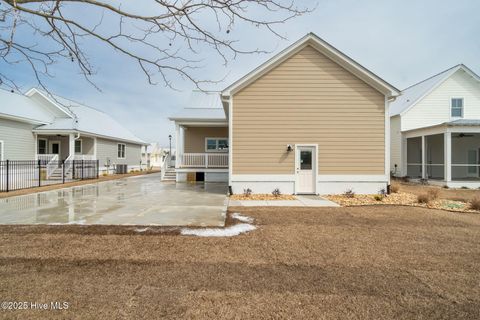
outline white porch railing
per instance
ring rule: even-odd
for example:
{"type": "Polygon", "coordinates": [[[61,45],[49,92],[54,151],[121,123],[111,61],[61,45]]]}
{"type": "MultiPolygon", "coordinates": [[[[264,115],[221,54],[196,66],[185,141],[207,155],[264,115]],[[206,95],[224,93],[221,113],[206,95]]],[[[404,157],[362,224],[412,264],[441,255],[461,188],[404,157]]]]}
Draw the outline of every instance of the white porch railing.
{"type": "Polygon", "coordinates": [[[41,160],[43,162],[47,162],[47,163],[51,161],[56,155],[58,159],[58,155],[56,154],[37,154],[37,156],[36,160],[41,160]]]}
{"type": "Polygon", "coordinates": [[[72,160],[96,160],[96,157],[94,155],[80,154],[75,154],[73,158],[74,159],[69,159],[72,160]]]}
{"type": "Polygon", "coordinates": [[[164,180],[165,174],[169,166],[170,162],[170,158],[171,158],[170,154],[167,154],[161,167],[161,180],[164,180]]]}
{"type": "Polygon", "coordinates": [[[228,153],[184,153],[182,157],[181,167],[204,168],[228,168],[228,153]]]}
{"type": "MultiPolygon", "coordinates": [[[[47,179],[49,179],[53,172],[57,169],[58,169],[58,154],[55,154],[49,161],[46,166],[47,170],[47,179]]],[[[41,160],[40,157],[39,160],[41,160]]]]}

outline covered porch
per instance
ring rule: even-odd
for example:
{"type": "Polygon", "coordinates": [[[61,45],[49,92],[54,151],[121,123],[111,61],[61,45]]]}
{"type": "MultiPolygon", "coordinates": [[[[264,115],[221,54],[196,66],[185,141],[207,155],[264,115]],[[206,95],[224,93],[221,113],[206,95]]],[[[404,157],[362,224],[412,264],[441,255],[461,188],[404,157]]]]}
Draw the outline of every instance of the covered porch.
{"type": "Polygon", "coordinates": [[[229,163],[228,142],[229,144],[228,133],[228,127],[226,123],[216,123],[176,123],[176,148],[177,152],[176,156],[175,165],[175,169],[228,169],[229,163]]]}
{"type": "Polygon", "coordinates": [[[480,120],[478,124],[469,122],[470,126],[464,121],[459,123],[452,122],[442,125],[434,127],[414,130],[404,133],[404,140],[403,144],[406,150],[403,154],[406,159],[402,162],[407,165],[404,170],[409,178],[427,180],[431,183],[437,183],[453,187],[463,187],[476,188],[480,187],[480,120]]]}
{"type": "Polygon", "coordinates": [[[84,160],[96,160],[96,150],[97,142],[96,137],[81,135],[77,133],[47,133],[39,132],[35,134],[35,160],[41,160],[47,162],[53,161],[84,160]]]}

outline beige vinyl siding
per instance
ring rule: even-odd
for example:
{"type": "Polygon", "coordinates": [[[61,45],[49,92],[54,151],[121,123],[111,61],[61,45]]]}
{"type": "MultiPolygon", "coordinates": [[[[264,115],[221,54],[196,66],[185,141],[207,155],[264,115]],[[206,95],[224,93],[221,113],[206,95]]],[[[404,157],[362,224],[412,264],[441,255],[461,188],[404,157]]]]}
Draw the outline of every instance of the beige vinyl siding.
{"type": "Polygon", "coordinates": [[[294,174],[295,152],[287,153],[286,144],[318,144],[318,174],[385,174],[385,96],[311,47],[307,46],[284,62],[233,96],[232,126],[233,160],[232,174],[294,174]]]}
{"type": "Polygon", "coordinates": [[[205,138],[209,137],[214,138],[228,138],[228,127],[188,127],[185,131],[185,142],[184,153],[205,153],[205,138]]]}
{"type": "Polygon", "coordinates": [[[102,167],[106,164],[108,159],[110,159],[110,164],[127,164],[131,166],[136,166],[140,164],[141,156],[141,145],[133,144],[99,138],[97,138],[97,158],[101,167],[102,167]],[[117,156],[117,143],[124,143],[126,146],[126,159],[119,159],[117,156]]]}
{"type": "Polygon", "coordinates": [[[31,132],[35,125],[8,119],[0,118],[0,141],[3,141],[4,154],[3,157],[4,160],[35,160],[35,143],[34,134],[31,132]]]}

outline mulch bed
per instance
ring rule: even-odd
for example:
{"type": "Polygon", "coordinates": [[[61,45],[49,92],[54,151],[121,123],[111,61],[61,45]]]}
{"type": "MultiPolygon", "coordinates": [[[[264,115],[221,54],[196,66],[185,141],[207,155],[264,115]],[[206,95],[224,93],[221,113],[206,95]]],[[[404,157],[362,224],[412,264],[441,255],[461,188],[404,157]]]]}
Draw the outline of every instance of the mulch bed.
{"type": "Polygon", "coordinates": [[[246,195],[241,194],[237,194],[235,195],[231,195],[230,198],[232,200],[296,200],[296,197],[293,195],[281,195],[275,196],[271,194],[253,194],[248,196],[246,195]]]}
{"type": "Polygon", "coordinates": [[[436,199],[426,203],[418,203],[417,195],[410,193],[400,192],[398,193],[393,193],[380,200],[375,199],[375,195],[356,195],[353,197],[348,197],[344,195],[332,195],[326,196],[326,198],[339,204],[346,207],[353,206],[378,205],[386,204],[391,205],[403,205],[445,210],[459,212],[480,213],[480,212],[469,208],[469,204],[462,201],[458,201],[446,199],[436,199]]]}

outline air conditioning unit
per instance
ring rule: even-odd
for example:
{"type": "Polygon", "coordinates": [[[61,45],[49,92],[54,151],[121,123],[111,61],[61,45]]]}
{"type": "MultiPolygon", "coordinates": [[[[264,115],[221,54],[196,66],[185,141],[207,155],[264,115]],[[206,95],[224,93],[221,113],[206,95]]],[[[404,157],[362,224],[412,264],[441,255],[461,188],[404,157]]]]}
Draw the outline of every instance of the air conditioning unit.
{"type": "Polygon", "coordinates": [[[128,168],[127,164],[117,164],[116,167],[116,174],[126,174],[128,170],[128,168]]]}

